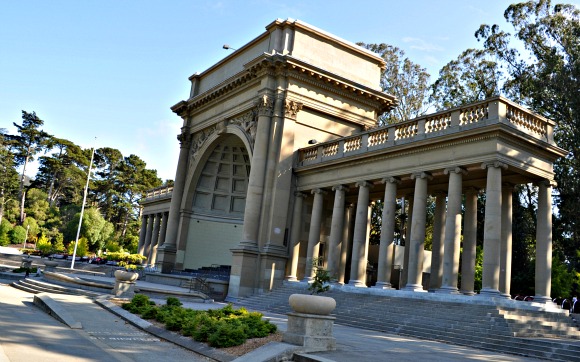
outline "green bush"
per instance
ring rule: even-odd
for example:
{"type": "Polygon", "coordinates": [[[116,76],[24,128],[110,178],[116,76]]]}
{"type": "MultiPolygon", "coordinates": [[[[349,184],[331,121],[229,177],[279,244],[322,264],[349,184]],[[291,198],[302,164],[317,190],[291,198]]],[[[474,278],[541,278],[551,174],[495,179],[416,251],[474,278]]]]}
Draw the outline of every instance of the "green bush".
{"type": "Polygon", "coordinates": [[[182,307],[182,303],[177,298],[169,297],[165,305],[157,306],[146,296],[138,294],[128,303],[124,304],[123,308],[135,314],[139,314],[146,319],[154,319],[165,325],[166,329],[173,331],[178,331],[185,336],[190,336],[196,341],[208,343],[210,346],[218,348],[227,347],[243,344],[249,338],[264,337],[277,331],[276,326],[268,321],[262,320],[263,314],[256,312],[249,312],[244,308],[234,309],[230,303],[225,308],[203,311],[197,311],[182,307]]]}
{"type": "Polygon", "coordinates": [[[207,341],[210,346],[217,348],[222,348],[240,345],[246,342],[247,336],[247,329],[239,320],[233,319],[219,320],[215,325],[216,329],[208,338],[207,341]]]}

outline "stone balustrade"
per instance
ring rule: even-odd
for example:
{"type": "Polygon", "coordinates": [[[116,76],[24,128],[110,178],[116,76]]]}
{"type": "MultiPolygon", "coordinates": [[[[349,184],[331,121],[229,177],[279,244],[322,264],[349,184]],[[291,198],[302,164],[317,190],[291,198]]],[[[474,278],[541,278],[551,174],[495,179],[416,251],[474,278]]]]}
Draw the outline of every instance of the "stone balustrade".
{"type": "Polygon", "coordinates": [[[173,186],[162,186],[147,191],[146,195],[145,196],[142,201],[149,201],[154,199],[165,198],[165,197],[170,198],[172,194],[173,190],[173,186]]]}
{"type": "Polygon", "coordinates": [[[345,137],[332,141],[321,143],[311,147],[300,149],[298,156],[298,166],[304,166],[316,164],[408,143],[436,137],[441,137],[468,130],[500,124],[504,124],[539,140],[555,145],[553,137],[554,122],[538,115],[502,97],[495,97],[483,101],[424,116],[407,121],[370,130],[351,136],[345,137]]]}

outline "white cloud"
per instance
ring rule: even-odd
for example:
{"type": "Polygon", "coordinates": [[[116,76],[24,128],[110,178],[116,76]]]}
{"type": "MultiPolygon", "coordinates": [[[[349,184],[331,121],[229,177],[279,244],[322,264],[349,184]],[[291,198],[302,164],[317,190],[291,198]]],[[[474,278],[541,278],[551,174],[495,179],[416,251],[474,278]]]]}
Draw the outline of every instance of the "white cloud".
{"type": "Polygon", "coordinates": [[[431,52],[440,52],[444,50],[444,48],[436,44],[432,43],[429,42],[423,39],[410,37],[405,37],[401,40],[406,43],[410,44],[410,49],[414,49],[422,51],[431,52]]]}

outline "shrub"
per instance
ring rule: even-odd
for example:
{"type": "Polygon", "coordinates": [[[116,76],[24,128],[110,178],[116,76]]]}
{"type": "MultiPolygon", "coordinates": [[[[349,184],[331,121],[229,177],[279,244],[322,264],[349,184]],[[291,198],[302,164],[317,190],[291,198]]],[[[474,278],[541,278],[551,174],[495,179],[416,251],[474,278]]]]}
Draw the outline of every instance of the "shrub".
{"type": "Polygon", "coordinates": [[[246,328],[244,328],[243,324],[239,321],[235,319],[229,320],[222,320],[216,323],[216,329],[207,339],[209,345],[213,347],[220,348],[235,346],[245,343],[247,336],[246,328]]]}
{"type": "Polygon", "coordinates": [[[167,306],[174,306],[178,307],[183,305],[182,304],[179,300],[178,298],[172,297],[168,297],[166,303],[167,306]]]}

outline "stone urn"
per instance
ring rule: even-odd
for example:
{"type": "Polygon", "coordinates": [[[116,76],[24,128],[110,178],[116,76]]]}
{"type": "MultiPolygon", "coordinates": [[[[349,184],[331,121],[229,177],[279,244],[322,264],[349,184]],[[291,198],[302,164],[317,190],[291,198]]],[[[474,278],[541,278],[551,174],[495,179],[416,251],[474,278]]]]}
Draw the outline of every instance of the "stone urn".
{"type": "Polygon", "coordinates": [[[139,275],[138,273],[122,270],[116,270],[114,273],[115,278],[117,281],[128,282],[133,282],[137,279],[139,275]]]}
{"type": "Polygon", "coordinates": [[[114,272],[115,278],[115,285],[113,291],[114,297],[123,298],[132,298],[135,293],[135,282],[139,276],[138,273],[122,270],[117,270],[114,272]]]}
{"type": "Polygon", "coordinates": [[[59,264],[57,261],[49,260],[44,260],[43,262],[45,266],[45,271],[54,271],[59,264]]]}
{"type": "Polygon", "coordinates": [[[321,296],[313,295],[296,294],[292,294],[289,298],[289,304],[293,311],[304,314],[329,315],[336,307],[336,302],[333,298],[321,296]]]}
{"type": "Polygon", "coordinates": [[[300,346],[302,351],[309,352],[327,351],[336,349],[336,340],[333,336],[333,323],[336,318],[329,315],[336,307],[336,302],[333,298],[314,295],[292,294],[289,298],[289,303],[293,311],[288,316],[287,331],[284,333],[282,341],[288,343],[300,346]]]}

